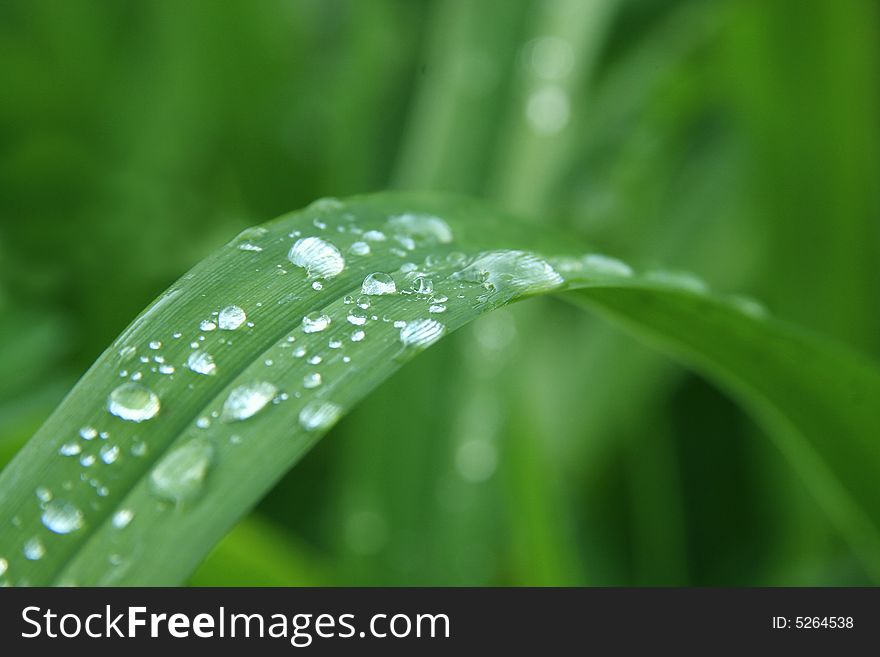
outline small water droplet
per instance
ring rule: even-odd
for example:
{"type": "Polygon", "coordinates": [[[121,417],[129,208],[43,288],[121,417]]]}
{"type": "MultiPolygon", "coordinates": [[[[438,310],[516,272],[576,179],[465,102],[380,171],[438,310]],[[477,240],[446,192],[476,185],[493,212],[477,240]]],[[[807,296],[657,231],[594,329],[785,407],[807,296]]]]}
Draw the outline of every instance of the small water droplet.
{"type": "Polygon", "coordinates": [[[294,358],[301,358],[305,356],[307,352],[306,348],[302,346],[300,346],[295,349],[292,354],[294,358]]]}
{"type": "Polygon", "coordinates": [[[97,430],[89,426],[87,426],[80,429],[79,433],[80,437],[86,440],[92,440],[98,436],[97,430]]]}
{"type": "Polygon", "coordinates": [[[246,321],[247,317],[245,312],[242,308],[232,305],[224,308],[219,312],[218,319],[218,325],[220,329],[230,331],[238,329],[246,321]]]}
{"type": "Polygon", "coordinates": [[[405,346],[419,349],[423,349],[438,341],[446,333],[446,328],[443,324],[432,319],[420,319],[407,323],[400,331],[400,340],[405,346]]]}
{"type": "Polygon", "coordinates": [[[429,313],[436,314],[442,313],[446,311],[447,307],[442,304],[434,304],[429,306],[429,313]]]}
{"type": "Polygon", "coordinates": [[[312,389],[317,387],[322,384],[322,378],[321,374],[317,372],[313,372],[308,374],[304,376],[303,381],[303,386],[307,389],[312,389]]]}
{"type": "Polygon", "coordinates": [[[370,308],[371,304],[371,299],[369,295],[361,295],[356,300],[356,305],[363,310],[370,308]]]}
{"type": "Polygon", "coordinates": [[[331,319],[327,314],[312,313],[303,317],[302,324],[303,331],[306,333],[316,333],[324,330],[331,324],[331,319]]]}
{"type": "Polygon", "coordinates": [[[388,221],[388,225],[397,235],[407,236],[429,244],[434,244],[438,243],[445,244],[453,241],[453,232],[449,225],[443,220],[435,216],[408,213],[392,217],[388,221]]]}
{"type": "Polygon", "coordinates": [[[315,291],[321,291],[323,288],[323,284],[319,281],[314,281],[311,286],[315,291]]]}
{"type": "Polygon", "coordinates": [[[0,576],[1,576],[5,575],[8,569],[8,561],[4,558],[0,558],[0,576]]]}
{"type": "Polygon", "coordinates": [[[158,367],[158,371],[160,374],[167,375],[173,374],[175,372],[175,368],[172,366],[167,364],[163,364],[158,367]]]}
{"type": "Polygon", "coordinates": [[[306,404],[300,412],[298,417],[300,425],[307,431],[311,431],[327,429],[337,421],[341,414],[341,407],[331,402],[313,401],[306,404]]]}
{"type": "Polygon", "coordinates": [[[365,256],[370,255],[371,249],[370,245],[366,242],[362,241],[357,241],[352,244],[349,251],[352,255],[359,256],[365,256]]]}
{"type": "Polygon", "coordinates": [[[352,332],[351,337],[351,342],[358,342],[363,341],[366,336],[365,331],[359,329],[352,332]]]}
{"type": "Polygon", "coordinates": [[[250,242],[246,242],[239,245],[238,248],[243,251],[254,252],[262,252],[263,248],[250,242]]]}
{"type": "Polygon", "coordinates": [[[386,235],[380,231],[376,230],[369,230],[365,232],[364,231],[363,236],[364,240],[376,242],[386,241],[386,235]]]}
{"type": "Polygon", "coordinates": [[[33,537],[24,544],[23,553],[26,559],[33,561],[36,561],[42,558],[45,554],[45,547],[38,537],[33,537]]]}
{"type": "Polygon", "coordinates": [[[167,454],[153,469],[150,475],[151,490],[157,497],[173,502],[177,505],[194,499],[199,496],[203,488],[205,478],[214,456],[214,448],[207,440],[195,439],[177,447],[167,454]]]}
{"type": "Polygon", "coordinates": [[[208,417],[199,417],[196,421],[196,426],[201,429],[206,429],[210,427],[211,422],[208,417]]]}
{"type": "Polygon", "coordinates": [[[338,339],[334,338],[330,339],[328,343],[328,347],[332,349],[337,349],[341,347],[342,345],[342,341],[338,339]]]}
{"type": "Polygon", "coordinates": [[[50,491],[45,487],[41,486],[36,488],[35,493],[37,497],[41,502],[46,503],[52,500],[52,495],[50,491]]]}
{"type": "Polygon", "coordinates": [[[322,361],[322,357],[318,355],[316,355],[308,359],[308,362],[313,365],[317,365],[321,363],[322,361]]]}
{"type": "Polygon", "coordinates": [[[418,295],[432,295],[434,288],[433,282],[431,279],[421,276],[419,276],[413,281],[412,288],[418,295]]]}
{"type": "Polygon", "coordinates": [[[134,512],[128,509],[120,509],[112,516],[112,523],[115,528],[122,529],[129,525],[134,516],[134,512]]]}
{"type": "Polygon", "coordinates": [[[59,454],[66,456],[74,456],[80,454],[81,448],[79,444],[74,442],[70,442],[62,445],[59,450],[59,454]]]}
{"type": "Polygon", "coordinates": [[[160,407],[159,398],[149,389],[142,385],[134,383],[125,383],[114,389],[108,397],[107,408],[110,413],[124,420],[138,423],[151,419],[159,413],[160,407]]]}
{"type": "Polygon", "coordinates": [[[358,311],[353,311],[347,315],[347,321],[352,324],[358,326],[362,326],[366,324],[367,318],[366,314],[362,312],[358,311]]]}
{"type": "Polygon", "coordinates": [[[199,326],[201,331],[208,332],[214,331],[217,327],[216,323],[208,319],[206,319],[201,321],[199,326]]]}
{"type": "Polygon", "coordinates": [[[188,369],[196,373],[209,376],[215,375],[217,370],[213,357],[209,353],[198,350],[191,353],[187,359],[186,365],[188,369]]]}
{"type": "Polygon", "coordinates": [[[148,345],[151,350],[157,350],[161,348],[162,346],[162,342],[157,340],[155,340],[150,342],[149,343],[148,345]]]}
{"type": "Polygon", "coordinates": [[[343,303],[347,305],[354,303],[354,299],[353,296],[349,295],[345,295],[343,298],[343,303]]]}
{"type": "Polygon", "coordinates": [[[96,461],[96,457],[91,454],[83,454],[80,458],[80,464],[84,467],[91,467],[96,461]]]}
{"type": "Polygon", "coordinates": [[[120,453],[120,448],[115,445],[105,445],[101,448],[100,453],[102,461],[106,464],[111,464],[115,462],[118,458],[120,453]]]}
{"type": "Polygon", "coordinates": [[[53,501],[48,504],[42,514],[41,519],[44,526],[51,531],[57,534],[68,534],[82,528],[84,520],[82,512],[75,506],[66,502],[53,501]]]}
{"type": "Polygon", "coordinates": [[[308,237],[300,239],[291,247],[288,258],[293,264],[306,270],[307,275],[311,278],[331,278],[338,275],[344,270],[345,262],[343,256],[335,245],[318,237],[308,237]]]}
{"type": "Polygon", "coordinates": [[[120,359],[124,362],[131,359],[136,353],[136,349],[132,346],[125,346],[119,351],[119,355],[120,359]]]}
{"type": "Polygon", "coordinates": [[[362,290],[363,294],[374,296],[393,294],[396,292],[396,286],[394,280],[389,274],[381,272],[375,272],[366,276],[362,284],[362,290]]]}
{"type": "Polygon", "coordinates": [[[402,320],[397,320],[393,322],[393,327],[396,328],[400,329],[404,328],[407,324],[406,321],[402,320]]]}
{"type": "Polygon", "coordinates": [[[231,391],[225,402],[221,416],[223,421],[238,421],[247,419],[255,415],[267,405],[277,393],[276,386],[268,382],[261,381],[241,385],[231,391]]]}

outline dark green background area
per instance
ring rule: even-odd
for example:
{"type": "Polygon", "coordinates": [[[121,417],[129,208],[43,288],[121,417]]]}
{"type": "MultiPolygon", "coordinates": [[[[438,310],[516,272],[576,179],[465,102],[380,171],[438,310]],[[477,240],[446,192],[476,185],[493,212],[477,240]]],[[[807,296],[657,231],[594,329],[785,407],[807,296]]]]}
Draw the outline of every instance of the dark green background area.
{"type": "MultiPolygon", "coordinates": [[[[146,1],[0,0],[0,462],[6,463],[96,357],[141,309],[189,267],[242,229],[323,197],[390,189],[436,189],[473,194],[541,223],[564,226],[641,269],[664,265],[697,272],[715,289],[754,295],[776,315],[834,337],[876,357],[880,352],[880,10],[872,0],[374,0],[146,1]]],[[[199,584],[410,584],[797,585],[867,584],[869,579],[789,465],[755,425],[718,391],[603,324],[558,301],[538,299],[489,316],[420,357],[346,418],[219,547],[192,580],[199,584]]]]}

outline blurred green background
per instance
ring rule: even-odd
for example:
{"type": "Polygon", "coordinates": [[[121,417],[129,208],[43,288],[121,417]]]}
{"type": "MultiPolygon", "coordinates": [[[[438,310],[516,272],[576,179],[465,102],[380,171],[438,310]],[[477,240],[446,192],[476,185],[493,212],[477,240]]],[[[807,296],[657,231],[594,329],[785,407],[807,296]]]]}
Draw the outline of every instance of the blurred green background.
{"type": "MultiPolygon", "coordinates": [[[[338,196],[395,188],[447,190],[475,195],[541,223],[573,227],[601,249],[641,265],[692,269],[719,290],[754,294],[779,316],[833,336],[873,356],[880,354],[880,189],[880,10],[872,0],[363,0],[160,1],[0,0],[0,464],[8,461],[89,365],[138,312],[191,265],[243,229],[327,195],[338,196]]],[[[215,551],[192,579],[194,584],[499,585],[834,585],[868,583],[867,576],[782,455],[720,391],[600,322],[556,300],[537,300],[492,314],[426,353],[373,395],[314,449],[215,551]]]]}

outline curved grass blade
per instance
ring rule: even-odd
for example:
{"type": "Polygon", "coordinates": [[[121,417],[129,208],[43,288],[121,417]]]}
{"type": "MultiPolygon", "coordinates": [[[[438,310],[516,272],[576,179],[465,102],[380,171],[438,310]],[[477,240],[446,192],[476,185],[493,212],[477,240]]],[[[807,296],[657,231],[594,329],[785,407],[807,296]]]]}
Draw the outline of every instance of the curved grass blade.
{"type": "Polygon", "coordinates": [[[816,340],[789,341],[778,325],[726,306],[724,301],[671,287],[669,279],[633,278],[625,265],[603,257],[576,257],[583,250],[575,241],[525,227],[474,202],[448,197],[394,194],[324,201],[245,233],[195,267],[140,316],[101,357],[0,477],[1,579],[12,584],[164,585],[182,582],[227,530],[352,406],[415,354],[484,312],[527,296],[576,288],[604,308],[687,346],[750,402],[761,399],[761,419],[786,419],[795,457],[814,453],[836,480],[854,483],[845,489],[864,520],[859,537],[874,537],[880,515],[865,479],[876,470],[876,420],[868,412],[852,413],[852,395],[875,400],[880,386],[876,370],[816,340]],[[706,305],[720,309],[722,321],[706,324],[706,305]],[[737,360],[744,352],[759,360],[746,366],[737,360]],[[776,369],[759,382],[762,365],[776,369]],[[816,358],[816,368],[803,367],[808,357],[816,358]],[[824,432],[845,446],[820,439],[824,432]],[[839,384],[822,386],[831,377],[839,384]]]}

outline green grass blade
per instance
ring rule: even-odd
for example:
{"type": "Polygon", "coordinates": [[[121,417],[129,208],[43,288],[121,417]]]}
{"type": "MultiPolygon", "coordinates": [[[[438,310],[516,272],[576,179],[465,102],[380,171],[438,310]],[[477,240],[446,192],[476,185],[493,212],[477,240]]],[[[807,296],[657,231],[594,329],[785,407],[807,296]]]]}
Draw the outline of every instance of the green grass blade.
{"type": "Polygon", "coordinates": [[[213,546],[337,419],[420,350],[483,313],[528,295],[585,288],[572,294],[661,337],[728,384],[778,435],[789,456],[818,482],[814,488],[832,513],[840,512],[860,549],[875,544],[879,512],[871,484],[877,470],[877,420],[866,407],[880,392],[880,374],[845,350],[799,334],[720,299],[672,285],[669,279],[630,277],[623,266],[602,258],[579,258],[584,249],[574,241],[520,224],[477,203],[458,198],[397,194],[324,201],[243,234],[194,268],[144,312],[101,357],[0,477],[0,555],[6,566],[3,578],[13,584],[161,585],[183,582],[213,546]],[[312,277],[288,258],[292,245],[305,236],[333,242],[346,261],[341,271],[335,258],[312,263],[312,277]],[[111,391],[133,383],[142,386],[137,406],[144,412],[107,411],[111,391]],[[374,271],[390,275],[397,286],[394,294],[362,295],[362,282],[374,271]],[[211,354],[215,369],[198,373],[186,365],[194,351],[211,354]],[[307,331],[302,318],[313,313],[331,318],[327,328],[307,331]],[[247,319],[224,313],[225,323],[216,314],[233,305],[244,310],[247,319]],[[243,387],[251,392],[244,404],[235,404],[243,387]]]}

